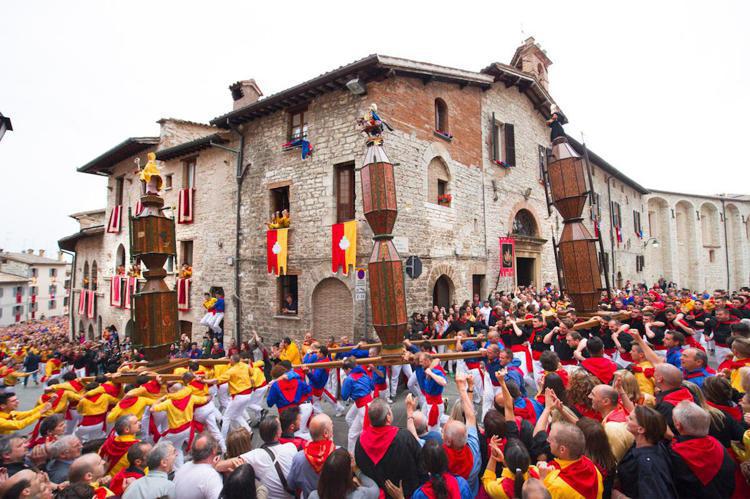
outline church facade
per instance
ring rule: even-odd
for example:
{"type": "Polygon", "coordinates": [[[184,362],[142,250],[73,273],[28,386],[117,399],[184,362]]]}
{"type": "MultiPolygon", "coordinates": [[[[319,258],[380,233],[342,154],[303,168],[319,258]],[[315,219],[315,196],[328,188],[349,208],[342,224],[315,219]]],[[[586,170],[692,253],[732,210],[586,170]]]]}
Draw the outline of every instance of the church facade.
{"type": "MultiPolygon", "coordinates": [[[[366,268],[372,247],[372,233],[364,218],[359,171],[365,156],[364,140],[353,124],[373,104],[394,130],[385,134],[385,149],[395,166],[398,215],[393,234],[401,258],[416,257],[422,262],[420,275],[404,276],[408,312],[422,311],[434,304],[445,306],[516,285],[541,285],[558,282],[552,243],[563,227],[554,209],[548,211],[543,174],[549,146],[549,130],[545,123],[555,102],[549,91],[547,70],[551,62],[532,38],[517,49],[509,64],[494,63],[476,72],[374,54],[265,98],[253,79],[232,84],[233,110],[211,121],[210,126],[174,124],[172,133],[162,135],[153,147],[166,175],[178,177],[190,163],[200,184],[195,191],[195,221],[189,226],[178,226],[178,264],[189,250],[194,269],[190,312],[180,312],[185,331],[199,332],[201,293],[221,287],[227,298],[226,334],[247,337],[252,329],[271,338],[301,335],[311,330],[319,339],[344,335],[361,337],[371,330],[366,268]],[[332,224],[357,221],[357,264],[346,273],[331,271],[332,224]],[[286,274],[268,273],[266,223],[282,209],[289,212],[286,274]],[[515,275],[501,278],[499,238],[515,238],[515,275]],[[313,150],[309,156],[293,145],[304,140],[313,150]],[[295,313],[283,312],[289,296],[295,313]]],[[[703,197],[656,191],[642,186],[592,151],[588,151],[595,194],[585,215],[591,232],[602,234],[602,269],[614,287],[632,281],[651,283],[661,277],[695,289],[733,288],[748,285],[750,269],[750,197],[703,197]]],[[[101,242],[102,255],[112,261],[114,240],[101,242]]],[[[574,148],[583,156],[584,146],[571,139],[574,148]]]]}

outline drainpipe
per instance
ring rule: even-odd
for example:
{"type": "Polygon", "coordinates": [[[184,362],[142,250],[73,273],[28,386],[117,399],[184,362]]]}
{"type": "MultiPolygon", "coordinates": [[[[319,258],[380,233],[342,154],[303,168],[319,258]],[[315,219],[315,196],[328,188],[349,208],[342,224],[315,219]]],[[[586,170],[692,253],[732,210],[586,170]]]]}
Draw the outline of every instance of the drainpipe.
{"type": "Polygon", "coordinates": [[[69,308],[68,312],[70,320],[70,327],[71,341],[74,341],[75,337],[75,321],[73,315],[73,311],[77,309],[74,303],[74,291],[76,271],[77,253],[61,249],[62,252],[71,256],[72,256],[72,265],[71,274],[69,304],[69,308]]]}
{"type": "Polygon", "coordinates": [[[227,118],[226,124],[237,136],[239,140],[239,144],[237,149],[230,148],[217,143],[211,143],[211,146],[231,152],[236,155],[236,171],[235,176],[237,184],[236,194],[235,235],[234,278],[234,293],[232,297],[235,307],[235,340],[238,347],[241,342],[240,323],[241,325],[241,302],[239,297],[240,279],[240,242],[242,186],[247,169],[247,167],[243,165],[244,159],[245,138],[242,132],[242,125],[233,126],[227,118]]]}
{"type": "Polygon", "coordinates": [[[727,227],[727,218],[725,206],[725,201],[723,197],[721,197],[722,210],[723,222],[724,233],[725,249],[726,271],[726,276],[727,282],[726,291],[729,292],[731,288],[730,287],[730,276],[728,240],[727,227]]]}
{"type": "Polygon", "coordinates": [[[611,282],[613,286],[616,285],[615,274],[615,254],[614,231],[614,219],[613,206],[611,196],[611,186],[610,181],[612,178],[612,176],[608,176],[606,181],[607,185],[608,202],[610,213],[610,241],[612,260],[611,272],[612,278],[611,282]]]}

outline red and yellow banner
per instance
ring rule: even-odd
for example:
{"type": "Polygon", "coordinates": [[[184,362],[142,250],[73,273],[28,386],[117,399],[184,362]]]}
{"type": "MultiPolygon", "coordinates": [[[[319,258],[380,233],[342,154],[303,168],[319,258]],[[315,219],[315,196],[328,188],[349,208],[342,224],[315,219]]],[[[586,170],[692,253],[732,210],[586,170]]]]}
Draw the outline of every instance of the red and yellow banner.
{"type": "Polygon", "coordinates": [[[343,274],[348,276],[349,266],[356,266],[357,240],[357,221],[353,220],[346,222],[332,225],[332,244],[331,248],[332,256],[332,272],[337,273],[339,268],[343,266],[343,274]]]}
{"type": "Polygon", "coordinates": [[[269,273],[273,273],[277,275],[286,274],[287,268],[287,254],[288,229],[267,230],[267,268],[269,273]]]}

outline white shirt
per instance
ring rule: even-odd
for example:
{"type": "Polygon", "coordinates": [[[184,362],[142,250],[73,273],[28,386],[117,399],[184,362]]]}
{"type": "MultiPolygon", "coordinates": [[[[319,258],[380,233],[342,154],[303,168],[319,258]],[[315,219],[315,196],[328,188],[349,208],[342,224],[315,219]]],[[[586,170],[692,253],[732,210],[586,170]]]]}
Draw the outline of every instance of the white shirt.
{"type": "Polygon", "coordinates": [[[488,325],[489,318],[492,311],[492,307],[486,306],[488,307],[484,307],[480,308],[480,312],[483,314],[484,318],[484,323],[488,325]]]}
{"type": "MultiPolygon", "coordinates": [[[[268,496],[274,498],[293,498],[290,494],[286,492],[282,484],[277,471],[271,458],[266,450],[261,448],[256,448],[240,456],[243,460],[252,466],[255,472],[256,477],[268,490],[268,496]]],[[[268,448],[275,456],[276,460],[280,465],[282,474],[286,477],[290,471],[293,459],[298,452],[296,446],[292,443],[286,443],[273,445],[268,448]]]]}
{"type": "Polygon", "coordinates": [[[189,462],[183,465],[176,473],[174,478],[175,490],[176,496],[181,499],[218,499],[223,489],[223,483],[221,475],[209,464],[196,464],[189,462]]]}

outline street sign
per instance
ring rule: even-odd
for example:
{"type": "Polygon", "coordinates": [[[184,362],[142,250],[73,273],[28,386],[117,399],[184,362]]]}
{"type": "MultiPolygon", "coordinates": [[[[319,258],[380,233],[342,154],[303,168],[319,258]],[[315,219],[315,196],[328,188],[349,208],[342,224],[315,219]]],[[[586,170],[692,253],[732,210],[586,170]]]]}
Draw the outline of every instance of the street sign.
{"type": "Polygon", "coordinates": [[[422,264],[421,259],[417,256],[411,256],[407,258],[406,263],[405,271],[408,276],[413,279],[417,278],[421,275],[422,271],[422,264]]]}

